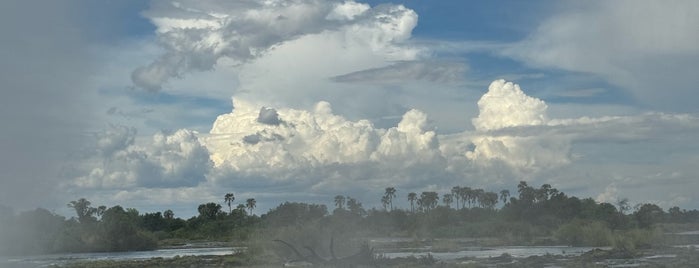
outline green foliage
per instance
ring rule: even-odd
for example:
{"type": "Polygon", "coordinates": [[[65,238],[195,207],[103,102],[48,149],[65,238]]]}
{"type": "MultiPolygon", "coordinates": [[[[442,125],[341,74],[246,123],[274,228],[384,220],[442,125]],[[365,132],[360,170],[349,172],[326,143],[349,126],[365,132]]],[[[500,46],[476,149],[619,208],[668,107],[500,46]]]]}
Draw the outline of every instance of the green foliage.
{"type": "Polygon", "coordinates": [[[574,246],[608,246],[613,243],[612,238],[613,238],[612,231],[607,227],[606,223],[598,221],[582,220],[577,219],[562,225],[554,232],[554,237],[561,243],[574,246]]]}
{"type": "Polygon", "coordinates": [[[208,203],[199,205],[197,210],[198,210],[200,218],[206,220],[214,220],[217,218],[222,215],[221,207],[222,206],[216,203],[210,202],[208,203]]]}
{"type": "Polygon", "coordinates": [[[300,225],[310,221],[318,220],[327,215],[327,207],[324,205],[309,204],[292,202],[286,202],[271,210],[261,218],[265,226],[274,227],[289,226],[300,225]]]}
{"type": "Polygon", "coordinates": [[[664,244],[663,231],[659,228],[655,228],[651,229],[633,229],[621,231],[616,232],[614,237],[613,244],[615,248],[629,251],[633,251],[640,249],[650,248],[664,244]]]}
{"type": "Polygon", "coordinates": [[[636,219],[639,227],[644,228],[650,228],[653,224],[658,222],[663,219],[664,213],[661,208],[654,204],[644,204],[639,207],[639,209],[633,214],[636,219]]]}

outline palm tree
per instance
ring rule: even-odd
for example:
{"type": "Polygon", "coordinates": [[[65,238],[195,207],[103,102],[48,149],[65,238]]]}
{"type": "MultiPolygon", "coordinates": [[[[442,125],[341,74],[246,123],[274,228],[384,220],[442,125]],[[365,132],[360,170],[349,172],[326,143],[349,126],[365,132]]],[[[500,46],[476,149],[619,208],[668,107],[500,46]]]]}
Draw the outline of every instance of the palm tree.
{"type": "Polygon", "coordinates": [[[408,194],[408,200],[410,201],[411,207],[411,212],[414,213],[414,201],[418,200],[417,199],[417,194],[413,192],[412,192],[408,194]]]}
{"type": "Polygon", "coordinates": [[[467,201],[469,204],[469,208],[471,205],[472,189],[469,187],[462,187],[460,188],[460,192],[459,194],[462,200],[462,208],[465,207],[467,201]]]}
{"type": "Polygon", "coordinates": [[[334,197],[335,204],[339,209],[342,209],[345,203],[345,197],[341,195],[338,195],[334,197]]]}
{"type": "Polygon", "coordinates": [[[226,193],[224,197],[224,201],[229,207],[229,216],[232,213],[231,204],[235,199],[234,194],[232,193],[226,193]]]}
{"type": "Polygon", "coordinates": [[[454,186],[451,190],[452,195],[456,200],[456,208],[458,211],[459,207],[459,204],[461,188],[460,186],[454,186]]]}
{"type": "Polygon", "coordinates": [[[435,192],[422,192],[421,197],[420,195],[419,203],[423,205],[426,212],[429,213],[430,209],[436,207],[439,198],[437,193],[435,192]]]}
{"type": "Polygon", "coordinates": [[[474,204],[478,204],[479,207],[484,207],[484,204],[483,204],[485,192],[483,189],[477,189],[473,190],[471,198],[474,200],[474,204]]]}
{"type": "Polygon", "coordinates": [[[445,194],[444,193],[442,200],[445,205],[450,208],[451,203],[455,200],[453,200],[453,195],[449,193],[445,194]]]}
{"type": "Polygon", "coordinates": [[[506,204],[510,196],[510,194],[509,190],[504,189],[500,191],[500,200],[504,203],[502,204],[506,204]]]}
{"type": "Polygon", "coordinates": [[[389,199],[388,196],[384,195],[383,197],[382,195],[381,202],[384,208],[384,210],[388,210],[387,209],[389,203],[389,199]]]}
{"type": "Polygon", "coordinates": [[[256,200],[254,198],[250,198],[246,200],[246,206],[249,210],[250,211],[250,215],[252,215],[252,211],[256,206],[256,200]]]}
{"type": "Polygon", "coordinates": [[[392,201],[392,200],[396,195],[396,189],[393,187],[388,187],[386,188],[385,189],[385,195],[387,198],[388,202],[390,206],[391,211],[393,210],[392,201]]]}

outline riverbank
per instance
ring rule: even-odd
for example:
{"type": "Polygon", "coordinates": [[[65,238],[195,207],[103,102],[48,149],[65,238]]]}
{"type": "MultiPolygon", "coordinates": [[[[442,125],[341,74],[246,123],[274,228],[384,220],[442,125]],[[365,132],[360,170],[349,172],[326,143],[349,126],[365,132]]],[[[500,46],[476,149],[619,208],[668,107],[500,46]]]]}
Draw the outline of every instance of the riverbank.
{"type": "MultiPolygon", "coordinates": [[[[424,255],[389,258],[382,254],[376,254],[375,259],[370,261],[355,265],[352,267],[696,267],[699,262],[699,251],[693,247],[667,247],[661,248],[640,250],[632,252],[613,249],[594,249],[580,255],[547,254],[524,257],[517,257],[507,253],[492,257],[467,257],[445,260],[430,254],[424,255]]],[[[51,266],[55,268],[159,268],[163,267],[184,268],[199,267],[203,268],[240,267],[276,267],[281,266],[300,267],[309,264],[301,262],[285,262],[271,258],[260,258],[244,252],[239,252],[234,254],[220,255],[178,256],[171,258],[154,258],[142,260],[115,260],[83,261],[51,266]]]]}

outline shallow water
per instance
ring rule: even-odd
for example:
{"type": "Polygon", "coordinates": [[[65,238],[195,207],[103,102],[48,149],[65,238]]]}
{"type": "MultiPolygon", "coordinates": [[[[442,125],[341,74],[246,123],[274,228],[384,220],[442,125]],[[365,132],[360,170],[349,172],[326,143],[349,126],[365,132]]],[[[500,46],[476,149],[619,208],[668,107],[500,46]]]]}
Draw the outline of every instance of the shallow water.
{"type": "Polygon", "coordinates": [[[608,247],[581,247],[559,246],[494,246],[490,247],[474,246],[484,239],[462,238],[444,239],[426,240],[422,241],[409,238],[374,238],[369,240],[371,246],[377,250],[378,254],[386,258],[394,258],[414,256],[415,257],[423,257],[429,254],[436,260],[445,261],[450,261],[462,258],[481,258],[498,257],[505,253],[517,258],[524,258],[532,256],[539,256],[549,254],[567,256],[578,256],[594,249],[611,249],[608,247]]]}
{"type": "MultiPolygon", "coordinates": [[[[464,258],[482,258],[497,257],[506,253],[514,257],[520,258],[524,258],[532,256],[539,256],[549,254],[568,256],[577,256],[596,248],[594,247],[579,247],[557,246],[506,246],[504,247],[474,248],[461,249],[457,251],[445,252],[420,251],[418,252],[403,251],[399,252],[387,252],[381,253],[384,257],[389,258],[407,257],[411,256],[418,257],[423,257],[429,254],[435,259],[443,261],[449,261],[464,258]]],[[[609,248],[600,248],[604,250],[609,248]]]]}
{"type": "Polygon", "coordinates": [[[59,265],[77,261],[118,260],[134,260],[156,258],[172,258],[176,256],[224,255],[229,254],[242,250],[242,248],[228,247],[216,247],[214,248],[192,248],[170,249],[162,249],[150,251],[114,252],[86,253],[55,254],[31,256],[0,257],[0,267],[17,268],[26,268],[47,267],[51,265],[59,265]]]}

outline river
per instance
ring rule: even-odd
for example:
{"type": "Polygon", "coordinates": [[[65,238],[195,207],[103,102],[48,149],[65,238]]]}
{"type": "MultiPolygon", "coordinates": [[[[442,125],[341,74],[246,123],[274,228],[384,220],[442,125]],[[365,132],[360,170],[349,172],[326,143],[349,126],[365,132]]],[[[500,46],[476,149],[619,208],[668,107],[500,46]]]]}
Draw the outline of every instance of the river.
{"type": "MultiPolygon", "coordinates": [[[[452,262],[462,258],[482,258],[497,257],[503,254],[508,254],[513,257],[520,258],[550,254],[562,256],[577,256],[597,248],[592,247],[544,246],[502,246],[486,247],[457,245],[462,242],[472,242],[467,239],[435,240],[428,243],[414,243],[412,239],[400,238],[379,238],[369,240],[371,246],[375,248],[378,256],[386,258],[396,258],[412,256],[418,257],[430,255],[437,261],[452,262]],[[446,249],[435,245],[441,244],[455,245],[446,249]]],[[[162,249],[150,251],[118,252],[86,253],[57,254],[30,256],[0,257],[0,268],[29,268],[48,267],[52,265],[59,265],[77,261],[117,260],[134,260],[156,258],[171,258],[179,256],[225,255],[245,250],[244,247],[197,247],[191,248],[162,249]]],[[[660,255],[648,257],[669,257],[660,255]]],[[[602,249],[609,249],[609,247],[596,247],[602,249]]]]}
{"type": "MultiPolygon", "coordinates": [[[[104,260],[132,260],[156,258],[171,258],[178,256],[221,255],[229,254],[245,249],[238,247],[217,247],[213,248],[191,248],[163,249],[151,251],[117,252],[56,254],[32,256],[0,257],[0,267],[17,268],[30,268],[47,267],[51,265],[59,265],[77,261],[104,260]]],[[[469,257],[483,258],[494,257],[507,253],[515,257],[524,257],[548,254],[571,255],[579,255],[594,248],[588,247],[560,247],[556,246],[542,247],[522,246],[524,247],[493,247],[483,248],[479,247],[463,248],[453,251],[434,252],[426,248],[418,249],[414,248],[410,249],[405,248],[401,249],[396,248],[378,253],[384,257],[393,258],[411,256],[426,256],[429,252],[436,260],[451,261],[458,258],[469,257]]]]}
{"type": "Polygon", "coordinates": [[[0,267],[15,268],[30,268],[47,267],[53,265],[61,265],[69,262],[97,260],[132,260],[156,258],[172,258],[176,256],[222,255],[230,254],[245,249],[236,247],[216,247],[212,248],[190,248],[162,249],[149,251],[113,252],[85,253],[77,253],[55,254],[31,256],[18,256],[8,257],[0,256],[0,267]]]}

